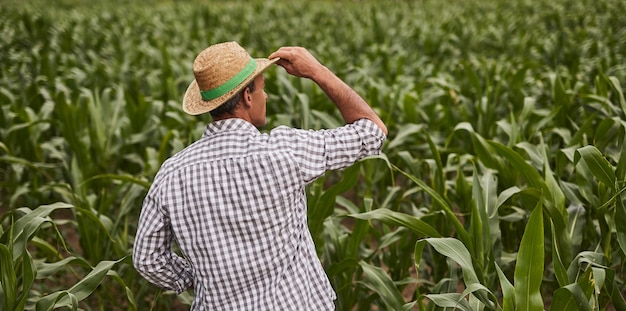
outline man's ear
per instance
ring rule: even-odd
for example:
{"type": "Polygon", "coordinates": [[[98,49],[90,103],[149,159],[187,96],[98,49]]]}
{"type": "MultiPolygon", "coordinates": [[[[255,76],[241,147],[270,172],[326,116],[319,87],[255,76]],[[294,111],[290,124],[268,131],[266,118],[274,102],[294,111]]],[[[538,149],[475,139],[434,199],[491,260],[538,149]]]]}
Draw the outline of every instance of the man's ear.
{"type": "Polygon", "coordinates": [[[249,106],[250,106],[252,99],[250,89],[249,87],[246,87],[243,92],[242,95],[242,101],[244,105],[249,106]]]}

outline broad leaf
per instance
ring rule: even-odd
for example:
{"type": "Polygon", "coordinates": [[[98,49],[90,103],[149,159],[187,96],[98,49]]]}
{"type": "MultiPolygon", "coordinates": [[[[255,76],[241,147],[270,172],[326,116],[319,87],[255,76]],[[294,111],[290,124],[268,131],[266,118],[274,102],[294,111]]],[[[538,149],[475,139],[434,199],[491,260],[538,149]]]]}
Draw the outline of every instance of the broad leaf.
{"type": "Polygon", "coordinates": [[[543,277],[544,267],[544,242],[543,209],[540,203],[531,213],[530,217],[525,229],[520,246],[514,276],[516,311],[542,311],[544,306],[540,291],[543,277]]]}
{"type": "Polygon", "coordinates": [[[576,163],[581,159],[586,162],[587,166],[588,166],[595,177],[602,182],[608,187],[616,191],[615,184],[616,180],[615,173],[609,163],[602,154],[596,147],[592,146],[587,146],[577,149],[576,163]]]}
{"type": "Polygon", "coordinates": [[[496,263],[495,267],[499,277],[500,285],[503,295],[503,302],[502,311],[515,311],[515,289],[506,276],[502,271],[500,267],[496,263]]]}
{"type": "Polygon", "coordinates": [[[43,297],[37,302],[36,306],[37,310],[49,310],[63,306],[72,307],[76,305],[74,301],[80,301],[86,298],[100,285],[104,278],[114,265],[125,259],[125,258],[115,261],[101,261],[92,269],[90,273],[69,289],[66,291],[56,292],[43,297]]]}
{"type": "Polygon", "coordinates": [[[589,304],[588,300],[585,295],[579,284],[573,283],[555,290],[553,298],[552,303],[550,307],[550,311],[561,311],[565,310],[572,311],[588,311],[593,310],[589,304]]]}
{"type": "Polygon", "coordinates": [[[17,284],[15,270],[13,266],[13,260],[10,249],[4,244],[0,244],[0,280],[2,281],[1,285],[4,297],[2,305],[3,305],[4,310],[14,310],[17,298],[16,294],[17,284]]]}
{"type": "Polygon", "coordinates": [[[378,294],[389,310],[401,310],[405,304],[405,302],[401,294],[391,279],[382,268],[376,267],[361,260],[360,265],[363,270],[364,276],[362,283],[367,287],[378,294]]]}
{"type": "Polygon", "coordinates": [[[350,217],[366,220],[379,220],[389,225],[398,225],[403,226],[423,236],[430,237],[442,237],[432,226],[416,217],[403,213],[397,212],[384,208],[380,208],[369,212],[358,214],[351,214],[350,217]]]}

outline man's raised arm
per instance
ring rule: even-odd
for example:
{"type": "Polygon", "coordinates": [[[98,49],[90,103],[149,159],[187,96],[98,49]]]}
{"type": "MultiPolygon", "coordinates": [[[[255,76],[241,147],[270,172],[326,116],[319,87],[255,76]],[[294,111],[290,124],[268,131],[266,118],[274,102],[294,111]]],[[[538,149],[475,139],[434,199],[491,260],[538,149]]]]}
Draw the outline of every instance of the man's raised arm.
{"type": "Polygon", "coordinates": [[[281,58],[275,63],[282,67],[290,74],[299,77],[309,78],[321,87],[328,97],[335,103],[347,124],[363,118],[371,120],[387,135],[388,133],[386,126],[380,118],[362,97],[326,67],[321,64],[309,51],[301,47],[282,47],[268,57],[272,59],[277,57],[281,58]]]}

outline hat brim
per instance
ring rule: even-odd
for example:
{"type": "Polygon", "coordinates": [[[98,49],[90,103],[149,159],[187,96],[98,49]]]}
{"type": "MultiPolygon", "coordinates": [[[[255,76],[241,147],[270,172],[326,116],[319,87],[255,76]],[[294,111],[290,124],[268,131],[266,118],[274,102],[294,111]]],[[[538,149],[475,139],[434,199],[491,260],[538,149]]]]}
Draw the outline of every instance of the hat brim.
{"type": "Polygon", "coordinates": [[[198,85],[196,80],[194,79],[186,90],[183,100],[183,111],[192,115],[197,115],[211,111],[223,104],[244,88],[259,75],[265,71],[268,67],[280,59],[278,58],[271,59],[261,58],[255,59],[257,66],[255,70],[252,74],[233,89],[225,94],[212,100],[206,101],[202,99],[198,85]]]}

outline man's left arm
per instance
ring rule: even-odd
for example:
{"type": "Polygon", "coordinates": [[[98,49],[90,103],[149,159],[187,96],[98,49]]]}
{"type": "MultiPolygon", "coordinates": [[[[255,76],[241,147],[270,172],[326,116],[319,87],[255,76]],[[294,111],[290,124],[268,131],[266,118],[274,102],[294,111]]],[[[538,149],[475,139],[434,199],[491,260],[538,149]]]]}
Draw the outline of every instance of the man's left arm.
{"type": "Polygon", "coordinates": [[[178,294],[193,286],[193,279],[191,270],[187,261],[173,252],[171,247],[173,238],[169,222],[165,214],[163,214],[159,207],[159,200],[155,198],[154,194],[150,192],[145,199],[140,218],[137,234],[133,248],[133,263],[137,271],[147,280],[156,285],[165,289],[172,290],[178,294]]]}

